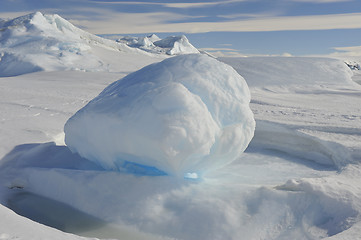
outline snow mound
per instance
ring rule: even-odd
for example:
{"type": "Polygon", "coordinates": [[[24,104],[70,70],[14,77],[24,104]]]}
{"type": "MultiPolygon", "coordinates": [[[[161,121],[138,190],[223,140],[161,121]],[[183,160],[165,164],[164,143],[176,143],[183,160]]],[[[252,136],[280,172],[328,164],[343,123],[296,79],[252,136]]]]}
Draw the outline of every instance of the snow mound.
{"type": "MultiPolygon", "coordinates": [[[[157,35],[153,34],[145,37],[137,37],[121,36],[116,39],[117,42],[125,44],[130,47],[134,48],[138,48],[145,51],[158,54],[176,55],[185,54],[200,53],[189,41],[185,35],[177,36],[171,36],[164,39],[160,39],[157,35]]],[[[113,38],[115,36],[107,36],[113,38]]]]}
{"type": "Polygon", "coordinates": [[[65,126],[65,142],[73,152],[77,152],[82,156],[99,164],[106,169],[122,169],[132,163],[144,166],[152,166],[170,175],[181,176],[200,176],[208,171],[216,169],[233,161],[238,158],[248,145],[254,134],[255,124],[252,112],[249,107],[250,93],[245,80],[231,67],[207,56],[199,54],[188,54],[167,59],[159,63],[150,65],[115,82],[106,88],[95,98],[68,120],[65,126]]]}
{"type": "Polygon", "coordinates": [[[109,71],[109,60],[110,56],[108,52],[112,52],[112,54],[126,53],[130,52],[134,54],[140,52],[139,50],[130,48],[124,44],[119,43],[93,35],[76,27],[69,22],[58,15],[50,15],[37,12],[10,20],[0,22],[0,77],[13,76],[38,71],[55,71],[72,70],[95,71],[109,71]]]}

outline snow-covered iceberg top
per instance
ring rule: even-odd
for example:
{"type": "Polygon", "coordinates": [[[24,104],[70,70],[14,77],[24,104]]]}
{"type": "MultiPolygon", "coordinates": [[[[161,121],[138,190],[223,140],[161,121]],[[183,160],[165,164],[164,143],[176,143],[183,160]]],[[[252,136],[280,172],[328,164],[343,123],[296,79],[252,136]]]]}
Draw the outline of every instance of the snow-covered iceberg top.
{"type": "Polygon", "coordinates": [[[198,176],[227,164],[238,158],[248,145],[254,134],[255,124],[253,114],[249,107],[250,93],[245,80],[231,67],[205,55],[197,54],[190,54],[170,58],[158,63],[150,65],[115,82],[106,88],[95,98],[68,120],[65,126],[65,142],[73,152],[77,152],[82,156],[99,164],[106,169],[125,169],[129,163],[154,167],[168,174],[181,177],[186,176],[198,176]]]}
{"type": "Polygon", "coordinates": [[[190,44],[186,36],[182,35],[183,36],[171,36],[161,40],[154,42],[154,45],[163,48],[168,49],[166,54],[173,55],[182,54],[199,53],[199,52],[194,46],[190,44]]]}
{"type": "MultiPolygon", "coordinates": [[[[198,49],[195,48],[189,41],[185,35],[177,36],[170,36],[161,40],[157,35],[153,34],[145,37],[133,37],[125,36],[117,37],[116,41],[125,44],[130,47],[137,48],[149,52],[158,54],[177,55],[186,54],[199,53],[198,49]]],[[[113,38],[117,36],[107,36],[113,38]]]]}

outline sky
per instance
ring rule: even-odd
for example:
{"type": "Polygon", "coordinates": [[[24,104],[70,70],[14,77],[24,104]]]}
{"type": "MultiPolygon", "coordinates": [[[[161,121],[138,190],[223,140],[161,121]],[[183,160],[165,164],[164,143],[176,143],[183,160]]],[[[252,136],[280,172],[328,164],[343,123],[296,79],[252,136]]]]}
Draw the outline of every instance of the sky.
{"type": "Polygon", "coordinates": [[[154,32],[161,37],[184,34],[195,47],[205,50],[217,56],[248,56],[269,55],[302,56],[324,55],[331,56],[354,55],[361,56],[361,0],[212,0],[201,0],[197,1],[185,0],[158,0],[154,1],[146,0],[133,1],[107,0],[0,0],[0,18],[12,18],[36,11],[52,14],[56,13],[82,29],[95,34],[116,34],[134,36],[144,36],[154,32]]]}

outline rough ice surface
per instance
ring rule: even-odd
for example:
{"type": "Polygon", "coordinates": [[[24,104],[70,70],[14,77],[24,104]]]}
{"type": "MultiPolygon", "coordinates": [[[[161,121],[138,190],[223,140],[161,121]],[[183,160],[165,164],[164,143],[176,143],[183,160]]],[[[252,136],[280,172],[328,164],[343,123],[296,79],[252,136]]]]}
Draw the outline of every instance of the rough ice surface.
{"type": "Polygon", "coordinates": [[[106,88],[95,98],[68,120],[65,126],[65,142],[71,150],[78,153],[82,156],[99,164],[106,169],[121,169],[131,163],[154,167],[170,175],[181,176],[201,176],[208,171],[216,169],[233,161],[238,158],[248,145],[254,134],[255,124],[252,112],[249,107],[250,93],[247,85],[243,78],[231,67],[205,55],[197,54],[191,54],[174,57],[155,64],[150,65],[115,82],[106,88]]]}

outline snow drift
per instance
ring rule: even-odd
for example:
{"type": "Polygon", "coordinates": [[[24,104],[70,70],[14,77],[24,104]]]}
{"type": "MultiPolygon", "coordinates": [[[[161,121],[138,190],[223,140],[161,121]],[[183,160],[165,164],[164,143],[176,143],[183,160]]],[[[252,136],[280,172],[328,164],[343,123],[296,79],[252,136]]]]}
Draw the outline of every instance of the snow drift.
{"type": "Polygon", "coordinates": [[[194,174],[201,175],[208,171],[232,162],[244,151],[253,136],[255,125],[253,114],[249,108],[250,96],[248,86],[244,80],[234,69],[227,65],[204,55],[196,54],[175,57],[146,67],[110,85],[86,106],[69,119],[65,126],[66,143],[71,150],[86,158],[98,163],[107,169],[121,169],[131,163],[154,167],[171,175],[184,176],[188,174],[194,174]]]}

